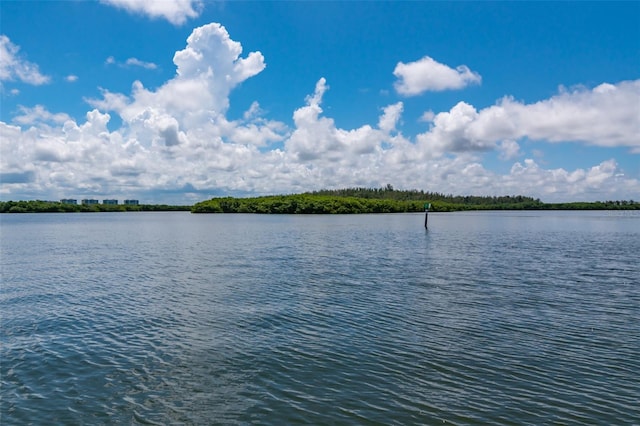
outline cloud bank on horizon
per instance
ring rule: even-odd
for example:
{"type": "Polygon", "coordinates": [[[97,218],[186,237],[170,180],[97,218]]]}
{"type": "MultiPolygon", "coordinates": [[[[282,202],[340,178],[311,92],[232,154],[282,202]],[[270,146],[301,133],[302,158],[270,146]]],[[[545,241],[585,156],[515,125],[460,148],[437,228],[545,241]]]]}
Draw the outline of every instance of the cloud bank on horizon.
{"type": "MultiPolygon", "coordinates": [[[[640,179],[624,174],[615,158],[606,158],[585,169],[545,168],[543,162],[522,155],[522,143],[538,140],[550,145],[570,143],[585,147],[624,148],[628,156],[640,155],[640,79],[563,88],[550,97],[526,104],[506,94],[489,106],[478,108],[462,100],[446,111],[435,112],[425,108],[421,117],[428,129],[405,136],[402,125],[406,102],[438,91],[461,91],[484,83],[481,71],[467,65],[450,66],[424,54],[410,62],[400,62],[387,73],[400,100],[382,107],[376,123],[343,129],[324,111],[323,103],[332,83],[320,75],[304,101],[292,113],[292,123],[270,119],[256,99],[240,118],[229,119],[230,95],[240,84],[263,73],[268,63],[261,51],[244,52],[240,42],[234,40],[222,24],[210,23],[195,28],[187,38],[185,47],[174,54],[175,75],[154,88],[145,87],[141,80],[134,81],[128,94],[101,88],[101,96],[84,98],[90,108],[81,122],[64,112],[52,112],[44,105],[21,106],[10,122],[0,122],[0,198],[5,199],[29,198],[56,199],[66,197],[110,198],[116,193],[156,202],[193,202],[218,194],[234,195],[292,193],[326,188],[379,187],[391,183],[396,187],[459,194],[496,195],[523,194],[551,201],[629,199],[640,194],[640,179]],[[482,163],[485,154],[494,153],[510,167],[501,172],[482,163]]],[[[0,39],[0,80],[5,96],[12,96],[7,84],[17,80],[29,85],[45,85],[52,82],[5,34],[0,39]]],[[[162,1],[101,0],[106,4],[180,25],[199,15],[203,3],[186,0],[162,1]]],[[[119,64],[154,70],[157,64],[132,57],[119,64]]],[[[67,75],[66,82],[78,81],[77,75],[67,75]]],[[[117,63],[112,56],[106,63],[117,63]]]]}

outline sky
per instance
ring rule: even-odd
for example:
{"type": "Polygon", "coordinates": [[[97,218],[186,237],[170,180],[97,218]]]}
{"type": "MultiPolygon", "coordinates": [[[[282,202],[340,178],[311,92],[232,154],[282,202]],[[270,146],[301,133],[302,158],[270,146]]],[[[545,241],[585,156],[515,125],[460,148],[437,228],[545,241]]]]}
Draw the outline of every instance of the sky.
{"type": "Polygon", "coordinates": [[[411,189],[457,195],[524,195],[555,202],[640,199],[640,2],[550,2],[210,1],[191,0],[0,1],[0,200],[114,199],[139,199],[141,203],[191,204],[217,196],[254,196],[353,187],[411,189]]]}

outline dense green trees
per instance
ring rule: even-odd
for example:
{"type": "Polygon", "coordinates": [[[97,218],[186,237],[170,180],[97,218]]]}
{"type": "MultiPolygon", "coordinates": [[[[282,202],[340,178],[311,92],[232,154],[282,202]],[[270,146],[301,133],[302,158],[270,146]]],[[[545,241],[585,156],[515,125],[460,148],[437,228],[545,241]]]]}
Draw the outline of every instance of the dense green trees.
{"type": "Polygon", "coordinates": [[[312,194],[299,194],[295,195],[254,197],[250,198],[216,198],[195,204],[191,211],[195,213],[256,213],[279,214],[341,214],[364,213],[381,213],[414,212],[423,210],[423,202],[415,201],[402,201],[379,199],[370,199],[351,197],[341,197],[312,194]]]}
{"type": "Polygon", "coordinates": [[[195,213],[258,213],[281,214],[332,214],[422,212],[426,202],[431,202],[431,211],[440,212],[471,210],[521,210],[580,209],[640,209],[640,204],[631,200],[613,202],[545,204],[538,199],[519,195],[515,196],[457,196],[414,190],[405,191],[394,189],[390,184],[383,188],[350,188],[335,190],[325,190],[302,194],[239,198],[227,197],[215,198],[195,204],[191,211],[195,213]]]}
{"type": "Polygon", "coordinates": [[[200,202],[192,206],[150,205],[106,205],[102,204],[84,205],[74,205],[51,201],[14,201],[0,202],[0,213],[41,212],[107,212],[130,211],[186,211],[190,210],[194,213],[254,213],[277,214],[340,214],[418,212],[424,211],[424,203],[431,202],[431,211],[442,212],[469,210],[640,210],[640,202],[630,200],[597,202],[543,203],[538,199],[519,195],[515,196],[457,196],[414,190],[396,190],[390,184],[383,188],[350,188],[335,190],[325,190],[293,195],[280,195],[245,198],[222,197],[200,202]]]}
{"type": "Polygon", "coordinates": [[[431,202],[438,201],[450,204],[477,205],[492,206],[505,205],[524,204],[532,206],[542,204],[540,200],[520,195],[514,196],[459,196],[447,195],[435,192],[427,192],[420,190],[396,190],[390,184],[383,188],[350,188],[334,190],[324,190],[312,192],[312,194],[332,196],[383,199],[389,199],[405,201],[411,200],[416,201],[430,200],[431,202]]]}
{"type": "Polygon", "coordinates": [[[0,201],[0,213],[23,213],[70,212],[113,212],[136,211],[188,211],[192,208],[188,206],[152,205],[114,205],[94,204],[90,205],[74,204],[64,204],[60,202],[52,201],[33,200],[29,201],[10,201],[4,202],[0,201]]]}

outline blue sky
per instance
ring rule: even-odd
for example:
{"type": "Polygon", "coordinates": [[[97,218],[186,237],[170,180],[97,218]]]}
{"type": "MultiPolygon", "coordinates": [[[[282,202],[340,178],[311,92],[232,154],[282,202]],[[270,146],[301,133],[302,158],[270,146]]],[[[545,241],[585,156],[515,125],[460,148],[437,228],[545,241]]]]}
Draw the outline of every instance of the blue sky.
{"type": "Polygon", "coordinates": [[[1,1],[0,6],[0,199],[136,198],[149,203],[193,203],[213,196],[293,193],[327,188],[392,186],[463,195],[530,195],[546,201],[640,199],[640,2],[201,2],[193,0],[106,0],[98,2],[73,1],[1,1]]]}

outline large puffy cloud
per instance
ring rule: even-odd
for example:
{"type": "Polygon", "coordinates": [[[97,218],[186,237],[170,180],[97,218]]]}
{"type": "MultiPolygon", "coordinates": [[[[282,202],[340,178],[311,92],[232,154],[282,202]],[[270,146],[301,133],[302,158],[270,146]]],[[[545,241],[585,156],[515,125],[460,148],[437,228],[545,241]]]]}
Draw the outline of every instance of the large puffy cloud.
{"type": "Polygon", "coordinates": [[[428,56],[426,56],[416,62],[406,63],[399,62],[394,71],[394,75],[399,79],[395,84],[396,91],[400,94],[407,96],[412,96],[420,94],[427,91],[439,91],[463,88],[471,84],[479,84],[481,81],[481,76],[477,73],[471,70],[465,65],[460,65],[454,69],[446,65],[440,63],[428,56]]]}
{"type": "MultiPolygon", "coordinates": [[[[219,24],[213,23],[195,29],[188,38],[186,48],[174,54],[174,62],[177,68],[176,76],[155,91],[148,90],[138,81],[134,83],[131,96],[116,94],[103,90],[103,99],[88,101],[93,107],[118,113],[128,126],[128,130],[146,144],[162,141],[167,145],[175,145],[189,141],[189,133],[196,138],[201,137],[230,137],[239,136],[244,141],[248,140],[246,132],[236,131],[233,126],[226,122],[225,114],[229,106],[229,94],[232,89],[247,79],[261,72],[265,67],[264,58],[260,52],[252,52],[245,58],[241,58],[242,48],[240,43],[232,40],[224,27],[219,24]]],[[[262,122],[262,126],[254,126],[255,130],[260,136],[256,140],[262,142],[280,139],[274,132],[279,126],[268,122],[262,122]]]]}
{"type": "Polygon", "coordinates": [[[128,11],[132,13],[137,13],[144,14],[152,18],[163,18],[175,25],[180,25],[184,23],[190,18],[195,18],[199,15],[203,5],[201,0],[105,0],[101,0],[102,3],[111,5],[128,11]]]}
{"type": "Polygon", "coordinates": [[[518,162],[513,165],[508,175],[500,177],[497,182],[500,187],[512,193],[534,194],[542,199],[554,201],[563,201],[581,199],[595,200],[618,199],[626,199],[631,194],[638,194],[640,183],[637,179],[628,178],[620,171],[617,162],[613,159],[609,159],[587,169],[581,168],[571,171],[562,168],[554,169],[542,169],[533,159],[527,159],[522,163],[518,162]]]}
{"type": "Polygon", "coordinates": [[[40,73],[38,65],[28,61],[19,55],[20,48],[11,42],[11,41],[6,35],[0,35],[0,84],[4,81],[11,81],[18,80],[25,83],[33,85],[41,85],[50,82],[50,77],[40,73]]]}
{"type": "Polygon", "coordinates": [[[493,106],[478,111],[471,105],[461,101],[448,112],[442,112],[433,116],[431,130],[416,137],[424,146],[426,150],[436,153],[476,151],[496,149],[500,143],[511,152],[515,150],[514,141],[525,137],[530,139],[551,142],[580,142],[595,146],[612,147],[626,146],[636,153],[640,152],[640,80],[614,84],[604,83],[592,89],[578,88],[570,91],[564,90],[552,98],[526,105],[507,96],[493,106]]]}
{"type": "Polygon", "coordinates": [[[245,168],[259,152],[258,148],[283,139],[289,130],[283,124],[262,118],[258,103],[253,105],[242,120],[228,121],[225,114],[229,106],[228,94],[236,86],[265,68],[264,59],[258,51],[243,57],[241,44],[232,40],[220,24],[210,24],[195,29],[189,37],[185,49],[175,53],[176,76],[154,91],[146,89],[140,82],[135,82],[130,95],[115,93],[102,89],[102,99],[87,100],[95,109],[87,114],[86,123],[78,124],[65,114],[48,112],[44,107],[24,108],[13,120],[17,127],[3,124],[2,167],[13,182],[24,181],[11,190],[27,193],[47,192],[54,187],[58,197],[68,193],[72,182],[76,182],[75,192],[100,192],[107,195],[114,191],[167,190],[184,187],[228,188],[233,189],[248,187],[241,179],[221,179],[218,174],[245,168]],[[122,126],[113,132],[106,127],[114,112],[121,118],[122,126]],[[25,165],[31,165],[30,174],[18,175],[25,165]]]}
{"type": "Polygon", "coordinates": [[[433,119],[433,125],[429,132],[422,134],[417,137],[419,143],[423,145],[427,153],[433,156],[437,156],[442,155],[447,152],[457,152],[476,151],[492,149],[495,145],[495,140],[487,140],[475,138],[470,135],[469,126],[477,120],[479,114],[473,106],[461,101],[448,112],[443,112],[436,115],[433,119]]]}
{"type": "Polygon", "coordinates": [[[240,43],[231,39],[227,31],[221,24],[212,23],[195,29],[187,40],[187,45],[185,49],[177,52],[174,56],[174,62],[177,67],[178,80],[204,79],[209,81],[217,87],[225,90],[219,94],[227,96],[230,90],[243,81],[259,73],[265,68],[264,57],[260,52],[252,52],[245,58],[240,58],[242,47],[240,43]]]}
{"type": "MultiPolygon", "coordinates": [[[[34,176],[33,180],[7,186],[3,181],[2,192],[9,190],[13,193],[32,194],[57,194],[71,191],[75,193],[96,190],[108,185],[105,175],[106,165],[119,156],[126,154],[121,145],[114,141],[118,134],[110,134],[105,126],[110,117],[97,111],[87,112],[87,121],[79,127],[72,120],[68,120],[62,125],[49,126],[45,123],[37,123],[25,130],[19,127],[0,123],[0,135],[3,140],[10,140],[9,144],[2,142],[0,166],[4,173],[30,173],[34,176]],[[98,178],[103,178],[102,184],[98,178]]],[[[56,116],[56,114],[45,113],[44,116],[56,116]]]]}
{"type": "MultiPolygon", "coordinates": [[[[307,105],[298,109],[294,113],[293,118],[296,128],[286,143],[285,148],[300,161],[319,160],[335,163],[349,161],[351,165],[357,156],[348,154],[369,154],[374,152],[384,138],[385,133],[368,125],[352,130],[337,129],[333,119],[320,116],[323,111],[320,106],[323,95],[327,89],[325,78],[321,78],[317,83],[314,94],[307,97],[307,105]]],[[[399,115],[400,103],[387,108],[380,121],[384,131],[388,132],[394,128],[399,115]]]]}

